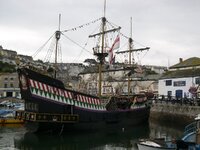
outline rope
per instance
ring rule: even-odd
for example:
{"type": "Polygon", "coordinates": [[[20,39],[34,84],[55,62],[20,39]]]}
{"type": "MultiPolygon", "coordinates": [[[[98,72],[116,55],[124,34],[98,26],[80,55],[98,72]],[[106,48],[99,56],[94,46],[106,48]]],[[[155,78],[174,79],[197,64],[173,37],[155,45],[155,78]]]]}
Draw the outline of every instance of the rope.
{"type": "MultiPolygon", "coordinates": [[[[114,27],[116,26],[118,25],[116,25],[113,23],[107,21],[107,22],[112,28],[116,28],[114,27]]],[[[128,39],[130,38],[119,31],[119,34],[125,38],[128,39]]],[[[118,27],[119,27],[120,26],[118,26],[118,27]]]]}
{"type": "Polygon", "coordinates": [[[66,38],[73,43],[86,51],[91,54],[93,54],[91,52],[83,47],[73,40],[71,39],[67,36],[61,32],[62,35],[66,38]]]}
{"type": "Polygon", "coordinates": [[[55,34],[55,33],[41,46],[32,56],[33,58],[37,56],[37,55],[45,46],[55,34]]]}
{"type": "MultiPolygon", "coordinates": [[[[62,54],[61,45],[59,41],[58,54],[58,56],[60,56],[60,62],[62,63],[62,54]]],[[[58,57],[58,58],[59,58],[59,57],[58,57]]]]}
{"type": "Polygon", "coordinates": [[[81,51],[77,57],[78,58],[76,58],[71,62],[77,62],[77,59],[80,58],[80,57],[83,52],[83,51],[85,48],[87,46],[89,37],[88,37],[87,41],[84,46],[84,49],[81,49],[81,51]]]}
{"type": "Polygon", "coordinates": [[[44,62],[46,62],[50,61],[53,51],[55,47],[55,41],[56,43],[55,39],[53,39],[50,46],[44,59],[44,62]]]}
{"type": "MultiPolygon", "coordinates": [[[[131,38],[129,37],[124,34],[120,32],[118,33],[123,37],[127,39],[131,38]]],[[[118,26],[113,23],[107,21],[108,24],[114,28],[116,26],[118,26]]],[[[143,47],[147,47],[142,44],[134,40],[133,41],[133,42],[143,47]]]]}

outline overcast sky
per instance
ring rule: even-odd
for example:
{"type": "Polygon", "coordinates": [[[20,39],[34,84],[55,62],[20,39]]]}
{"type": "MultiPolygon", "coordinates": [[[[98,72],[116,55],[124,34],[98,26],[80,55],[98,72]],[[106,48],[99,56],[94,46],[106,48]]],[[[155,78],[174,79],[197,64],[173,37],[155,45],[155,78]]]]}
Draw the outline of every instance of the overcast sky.
{"type": "MultiPolygon", "coordinates": [[[[200,0],[107,0],[106,17],[108,21],[122,27],[121,32],[128,37],[130,34],[130,17],[132,17],[132,35],[135,48],[138,48],[146,46],[151,48],[148,52],[135,53],[133,58],[141,64],[169,66],[178,63],[180,57],[184,59],[192,57],[200,57],[200,0]]],[[[17,53],[25,55],[33,55],[49,38],[58,28],[58,19],[59,13],[62,15],[61,20],[61,30],[66,30],[95,20],[103,16],[103,6],[104,0],[0,0],[0,45],[2,45],[4,49],[15,50],[17,53]]],[[[85,48],[89,51],[84,50],[80,46],[84,47],[88,40],[88,34],[95,33],[96,29],[100,24],[100,22],[96,22],[75,31],[66,32],[65,35],[75,42],[69,41],[66,37],[61,38],[62,58],[62,62],[81,62],[86,58],[94,58],[92,55],[92,47],[88,47],[89,43],[85,48]],[[78,43],[78,46],[73,43],[78,43]]],[[[126,42],[127,39],[121,37],[121,50],[128,48],[123,46],[126,42]]]]}

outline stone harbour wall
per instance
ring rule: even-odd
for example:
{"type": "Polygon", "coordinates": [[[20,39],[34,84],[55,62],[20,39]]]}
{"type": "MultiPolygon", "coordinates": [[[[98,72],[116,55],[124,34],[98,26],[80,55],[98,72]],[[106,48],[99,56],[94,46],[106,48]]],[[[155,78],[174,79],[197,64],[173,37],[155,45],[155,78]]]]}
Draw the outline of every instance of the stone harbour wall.
{"type": "Polygon", "coordinates": [[[200,112],[200,106],[180,105],[182,104],[163,103],[153,103],[151,109],[150,117],[150,121],[153,120],[155,120],[161,122],[166,122],[176,124],[183,124],[185,125],[194,121],[194,119],[200,112]]]}

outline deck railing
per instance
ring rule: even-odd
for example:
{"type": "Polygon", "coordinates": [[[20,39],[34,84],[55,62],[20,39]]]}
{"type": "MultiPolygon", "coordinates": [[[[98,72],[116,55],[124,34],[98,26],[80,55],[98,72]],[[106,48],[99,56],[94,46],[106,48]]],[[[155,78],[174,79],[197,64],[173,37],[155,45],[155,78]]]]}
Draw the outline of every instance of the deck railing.
{"type": "Polygon", "coordinates": [[[185,127],[184,131],[184,135],[183,136],[187,135],[188,134],[196,131],[196,122],[193,122],[191,123],[185,127]]]}

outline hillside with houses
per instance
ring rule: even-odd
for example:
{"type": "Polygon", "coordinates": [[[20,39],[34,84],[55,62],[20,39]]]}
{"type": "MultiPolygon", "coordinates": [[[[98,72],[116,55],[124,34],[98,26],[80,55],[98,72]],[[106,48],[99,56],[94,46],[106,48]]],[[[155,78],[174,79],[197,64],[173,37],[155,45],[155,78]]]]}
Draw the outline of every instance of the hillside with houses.
{"type": "MultiPolygon", "coordinates": [[[[180,59],[178,63],[173,65],[168,68],[163,66],[143,65],[133,65],[132,67],[128,67],[123,63],[119,63],[117,62],[112,65],[112,67],[104,66],[102,70],[103,81],[102,82],[102,96],[109,96],[119,94],[128,94],[128,83],[127,81],[130,77],[130,92],[133,94],[141,93],[150,92],[154,94],[156,98],[160,97],[165,98],[195,98],[200,96],[200,90],[199,86],[200,82],[200,58],[196,57],[192,57],[185,60],[180,59]]],[[[41,60],[33,60],[32,56],[19,55],[16,51],[4,49],[1,45],[0,48],[0,65],[5,66],[1,68],[0,73],[0,97],[20,97],[20,94],[18,84],[18,77],[16,71],[18,63],[29,65],[29,64],[37,66],[44,70],[49,66],[53,66],[53,64],[45,63],[41,60]]],[[[75,63],[62,63],[58,64],[58,70],[57,78],[63,81],[66,87],[72,89],[76,90],[93,95],[97,95],[98,87],[98,67],[94,60],[88,60],[84,61],[89,64],[75,63]]]]}

